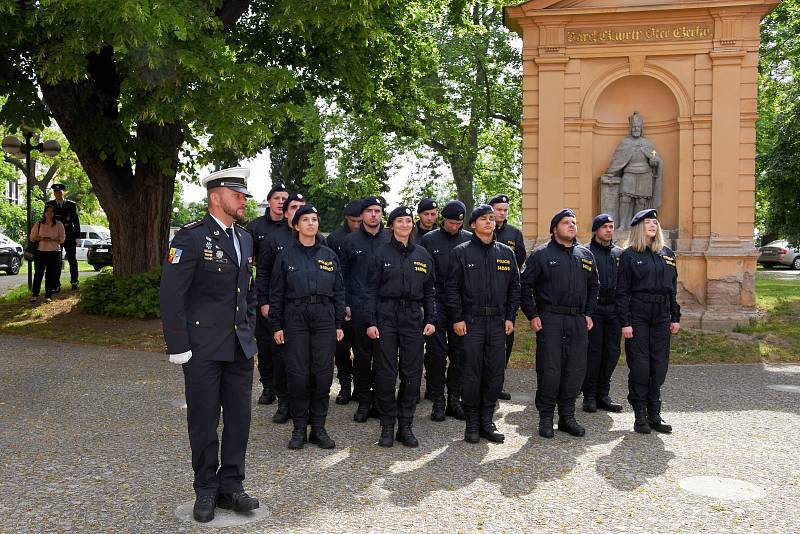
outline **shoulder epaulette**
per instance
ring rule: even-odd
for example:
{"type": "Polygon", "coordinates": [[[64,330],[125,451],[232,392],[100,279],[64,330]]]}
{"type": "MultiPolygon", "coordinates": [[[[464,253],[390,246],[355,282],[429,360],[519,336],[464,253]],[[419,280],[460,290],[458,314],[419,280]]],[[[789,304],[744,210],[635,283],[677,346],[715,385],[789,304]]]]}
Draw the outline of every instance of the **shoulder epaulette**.
{"type": "Polygon", "coordinates": [[[242,225],[237,222],[235,224],[237,228],[243,230],[248,233],[251,233],[251,230],[245,226],[242,225]]]}
{"type": "Polygon", "coordinates": [[[197,227],[201,225],[202,224],[202,220],[195,220],[184,225],[182,228],[187,229],[192,229],[197,227]]]}

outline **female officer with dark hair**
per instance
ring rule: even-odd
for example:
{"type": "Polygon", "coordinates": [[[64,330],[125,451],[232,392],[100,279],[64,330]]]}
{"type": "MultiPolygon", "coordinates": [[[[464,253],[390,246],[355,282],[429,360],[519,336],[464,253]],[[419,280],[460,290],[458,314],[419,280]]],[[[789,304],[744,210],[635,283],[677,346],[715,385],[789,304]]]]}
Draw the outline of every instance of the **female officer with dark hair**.
{"type": "Polygon", "coordinates": [[[635,413],[634,431],[647,434],[652,430],[668,434],[673,429],[661,417],[661,400],[660,389],[664,382],[667,372],[670,348],[670,335],[678,332],[680,328],[680,307],[676,301],[677,285],[677,272],[675,254],[665,243],[655,208],[637,212],[630,222],[631,232],[627,247],[620,256],[617,284],[616,303],[625,342],[626,359],[629,370],[629,392],[628,399],[635,413]]]}
{"type": "Polygon", "coordinates": [[[344,320],[344,286],[338,256],[318,239],[319,219],[316,207],[306,204],[298,209],[291,222],[296,238],[276,258],[270,281],[270,306],[269,315],[277,345],[284,344],[290,411],[294,427],[288,448],[301,449],[308,440],[324,449],[335,448],[335,443],[326,432],[325,425],[333,376],[334,355],[337,341],[343,338],[342,324],[344,320]],[[310,436],[305,436],[309,422],[311,427],[310,436]]]}

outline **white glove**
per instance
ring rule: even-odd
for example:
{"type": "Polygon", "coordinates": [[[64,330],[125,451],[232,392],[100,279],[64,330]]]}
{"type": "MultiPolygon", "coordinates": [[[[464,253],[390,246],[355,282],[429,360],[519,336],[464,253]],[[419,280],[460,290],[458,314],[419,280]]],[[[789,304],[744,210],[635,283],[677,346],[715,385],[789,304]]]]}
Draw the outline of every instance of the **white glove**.
{"type": "Polygon", "coordinates": [[[170,363],[178,364],[182,364],[186,363],[191,359],[192,355],[192,351],[191,350],[178,354],[170,354],[169,359],[170,363]]]}

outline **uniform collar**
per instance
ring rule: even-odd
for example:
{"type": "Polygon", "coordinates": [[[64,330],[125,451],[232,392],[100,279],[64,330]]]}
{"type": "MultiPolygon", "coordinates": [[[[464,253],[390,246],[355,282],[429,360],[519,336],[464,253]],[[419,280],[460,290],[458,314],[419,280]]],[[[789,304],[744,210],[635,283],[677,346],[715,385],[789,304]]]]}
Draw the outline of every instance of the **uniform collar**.
{"type": "Polygon", "coordinates": [[[210,213],[208,215],[218,224],[221,229],[225,230],[229,229],[227,228],[235,229],[235,223],[233,223],[230,227],[226,227],[220,220],[210,213]]]}
{"type": "Polygon", "coordinates": [[[612,239],[609,243],[609,245],[604,245],[598,241],[597,241],[595,237],[592,237],[591,244],[593,244],[601,249],[603,249],[609,251],[613,249],[616,246],[612,239]]]}
{"type": "Polygon", "coordinates": [[[384,227],[383,223],[379,223],[379,230],[376,234],[372,234],[372,233],[367,231],[362,222],[362,224],[359,229],[364,234],[368,237],[371,238],[376,238],[380,237],[383,233],[384,231],[384,227]]]}
{"type": "Polygon", "coordinates": [[[474,243],[478,244],[483,247],[488,248],[494,245],[496,241],[496,237],[495,237],[494,233],[493,233],[491,242],[487,244],[482,241],[477,235],[478,234],[473,233],[471,239],[474,243]]]}
{"type": "Polygon", "coordinates": [[[551,243],[557,247],[566,250],[572,249],[579,244],[577,240],[577,238],[575,238],[570,246],[565,246],[561,244],[555,239],[554,235],[551,235],[551,243]]]}
{"type": "Polygon", "coordinates": [[[392,234],[390,240],[391,245],[402,254],[407,254],[414,246],[411,236],[409,238],[408,245],[405,245],[401,242],[395,238],[394,234],[392,234]]]}

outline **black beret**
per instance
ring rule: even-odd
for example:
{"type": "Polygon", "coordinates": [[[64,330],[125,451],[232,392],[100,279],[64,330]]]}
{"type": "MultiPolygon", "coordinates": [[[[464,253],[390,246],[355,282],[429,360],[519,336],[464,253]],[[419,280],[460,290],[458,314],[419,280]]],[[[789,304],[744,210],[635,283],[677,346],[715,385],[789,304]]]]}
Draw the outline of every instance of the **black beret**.
{"type": "Polygon", "coordinates": [[[388,204],[386,200],[383,196],[379,195],[375,198],[377,198],[383,210],[385,210],[388,204]]]}
{"type": "Polygon", "coordinates": [[[493,213],[494,211],[490,205],[486,204],[481,204],[474,209],[471,214],[469,221],[470,225],[474,223],[478,218],[488,213],[493,213]]]}
{"type": "Polygon", "coordinates": [[[299,193],[293,193],[288,196],[284,203],[284,209],[288,208],[289,204],[293,201],[306,202],[305,196],[299,193]]]}
{"type": "Polygon", "coordinates": [[[507,195],[503,194],[499,194],[494,196],[487,202],[488,205],[493,206],[494,204],[501,203],[509,203],[509,199],[507,195]]]}
{"type": "Polygon", "coordinates": [[[433,209],[437,209],[438,205],[436,201],[430,198],[426,198],[418,202],[417,213],[421,213],[433,209]]]}
{"type": "Polygon", "coordinates": [[[297,209],[293,217],[291,224],[294,226],[298,224],[302,215],[311,213],[318,214],[318,210],[313,205],[309,204],[305,204],[297,209]]]}
{"type": "Polygon", "coordinates": [[[284,184],[282,183],[277,183],[279,184],[274,184],[270,190],[269,191],[267,196],[267,200],[269,200],[274,193],[279,192],[286,192],[287,190],[284,184]]]}
{"type": "Polygon", "coordinates": [[[552,233],[554,228],[557,226],[561,219],[568,217],[575,217],[575,213],[570,208],[564,208],[555,214],[551,220],[550,227],[550,232],[552,233]]]}
{"type": "Polygon", "coordinates": [[[349,202],[344,208],[343,212],[344,216],[357,217],[361,215],[362,211],[362,207],[363,201],[360,199],[356,199],[349,202]]]}
{"type": "Polygon", "coordinates": [[[361,204],[361,213],[368,208],[375,205],[380,206],[383,210],[383,205],[379,199],[375,196],[368,196],[364,198],[361,204]]]}
{"type": "Polygon", "coordinates": [[[610,222],[613,223],[614,221],[612,217],[609,214],[603,213],[596,216],[593,220],[592,228],[592,232],[595,232],[599,228],[605,224],[610,222]]]}
{"type": "Polygon", "coordinates": [[[66,188],[64,184],[59,183],[55,183],[51,185],[51,189],[54,191],[64,191],[66,188]]]}
{"type": "Polygon", "coordinates": [[[444,207],[441,212],[442,217],[446,219],[463,221],[466,214],[466,208],[463,202],[459,200],[450,200],[444,207]]]}
{"type": "Polygon", "coordinates": [[[656,209],[646,209],[638,212],[634,215],[630,222],[630,227],[636,226],[638,223],[647,218],[654,219],[658,219],[658,213],[656,209]]]}
{"type": "Polygon", "coordinates": [[[413,217],[413,213],[410,207],[403,206],[399,206],[390,212],[389,217],[388,215],[387,225],[391,226],[396,218],[404,216],[413,217]]]}

